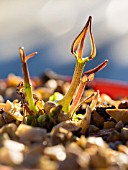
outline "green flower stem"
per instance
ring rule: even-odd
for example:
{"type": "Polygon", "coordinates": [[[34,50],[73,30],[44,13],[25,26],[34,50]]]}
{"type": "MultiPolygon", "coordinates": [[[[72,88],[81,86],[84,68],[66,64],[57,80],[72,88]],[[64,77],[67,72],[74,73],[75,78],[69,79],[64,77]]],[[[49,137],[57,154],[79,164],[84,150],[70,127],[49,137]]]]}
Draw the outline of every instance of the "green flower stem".
{"type": "Polygon", "coordinates": [[[77,59],[76,64],[75,70],[74,73],[70,87],[68,91],[64,97],[64,98],[57,102],[57,103],[62,105],[63,107],[63,112],[64,110],[67,114],[68,113],[70,105],[71,102],[78,86],[80,81],[80,78],[83,72],[84,67],[87,61],[87,59],[81,60],[77,59]]]}

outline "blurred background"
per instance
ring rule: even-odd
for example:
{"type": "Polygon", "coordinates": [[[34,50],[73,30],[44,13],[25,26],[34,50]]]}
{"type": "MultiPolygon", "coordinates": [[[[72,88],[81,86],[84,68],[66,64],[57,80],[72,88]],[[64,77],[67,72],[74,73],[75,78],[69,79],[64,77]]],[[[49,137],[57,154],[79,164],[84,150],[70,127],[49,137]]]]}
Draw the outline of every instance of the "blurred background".
{"type": "MultiPolygon", "coordinates": [[[[75,65],[75,59],[70,51],[70,47],[74,39],[79,33],[81,31],[90,15],[93,17],[92,24],[92,29],[97,49],[97,55],[95,59],[87,63],[85,67],[85,70],[91,69],[99,64],[107,58],[109,61],[108,66],[103,70],[95,75],[96,77],[128,81],[127,72],[128,74],[128,4],[128,0],[90,0],[92,1],[84,0],[37,0],[39,1],[31,0],[24,0],[20,1],[14,0],[9,1],[7,0],[1,0],[0,3],[0,78],[6,78],[9,73],[14,73],[20,77],[22,74],[21,63],[18,50],[20,46],[24,46],[26,54],[37,51],[38,55],[31,59],[28,63],[30,74],[32,76],[36,76],[41,75],[43,71],[49,68],[58,73],[72,76],[75,65]]],[[[89,39],[87,38],[84,49],[84,58],[90,54],[90,46],[89,39]]]]}

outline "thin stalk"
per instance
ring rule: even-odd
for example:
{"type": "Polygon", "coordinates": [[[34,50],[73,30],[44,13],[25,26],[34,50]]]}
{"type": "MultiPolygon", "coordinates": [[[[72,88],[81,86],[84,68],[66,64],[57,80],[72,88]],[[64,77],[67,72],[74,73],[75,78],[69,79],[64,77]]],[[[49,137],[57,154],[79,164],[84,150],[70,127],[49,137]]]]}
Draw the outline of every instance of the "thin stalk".
{"type": "Polygon", "coordinates": [[[75,109],[75,107],[76,109],[79,104],[84,91],[86,85],[88,81],[92,81],[94,78],[94,74],[92,74],[91,73],[90,78],[85,75],[83,76],[80,82],[76,95],[73,101],[69,112],[68,111],[68,115],[72,117],[72,116],[74,112],[75,109]]]}
{"type": "Polygon", "coordinates": [[[38,111],[35,105],[35,102],[33,96],[32,89],[32,85],[30,79],[28,68],[27,64],[27,60],[31,57],[37,54],[37,52],[33,53],[30,55],[26,56],[24,50],[23,46],[22,48],[21,46],[19,50],[20,51],[20,55],[22,63],[22,67],[24,78],[24,87],[26,96],[28,103],[30,111],[31,109],[34,113],[38,113],[38,111]]]}
{"type": "Polygon", "coordinates": [[[73,117],[73,113],[77,111],[82,104],[85,103],[91,102],[93,97],[95,94],[96,93],[92,93],[91,95],[83,99],[77,106],[78,107],[75,107],[72,113],[72,116],[70,117],[73,117]]]}
{"type": "Polygon", "coordinates": [[[80,82],[76,95],[73,101],[69,112],[68,111],[68,116],[69,114],[72,118],[72,113],[79,103],[81,98],[84,91],[85,86],[86,86],[87,79],[85,76],[80,82]]]}

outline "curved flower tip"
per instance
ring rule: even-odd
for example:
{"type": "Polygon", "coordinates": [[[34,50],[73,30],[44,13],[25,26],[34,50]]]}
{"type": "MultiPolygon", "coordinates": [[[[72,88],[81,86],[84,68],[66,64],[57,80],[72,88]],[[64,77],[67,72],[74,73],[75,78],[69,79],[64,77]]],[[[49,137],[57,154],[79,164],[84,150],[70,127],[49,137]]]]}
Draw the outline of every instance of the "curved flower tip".
{"type": "Polygon", "coordinates": [[[22,62],[26,63],[24,62],[26,62],[25,58],[25,54],[24,47],[19,47],[19,51],[22,62]]]}
{"type": "Polygon", "coordinates": [[[90,18],[90,30],[89,28],[90,38],[91,46],[92,50],[91,51],[91,55],[89,56],[89,60],[91,60],[95,58],[96,54],[96,49],[94,41],[94,38],[92,32],[92,23],[90,18]]]}
{"type": "Polygon", "coordinates": [[[24,47],[20,47],[19,50],[21,59],[23,63],[26,63],[28,59],[29,59],[34,56],[38,54],[38,52],[34,52],[30,54],[27,56],[26,57],[24,47]]]}
{"type": "Polygon", "coordinates": [[[75,54],[75,57],[78,57],[78,59],[82,60],[83,48],[84,44],[84,40],[86,36],[88,29],[90,34],[91,49],[92,47],[91,54],[89,57],[85,58],[85,62],[86,61],[90,60],[94,58],[96,54],[96,48],[94,42],[94,40],[91,29],[92,18],[93,17],[89,16],[88,21],[87,21],[85,26],[78,36],[76,37],[71,46],[71,52],[74,56],[75,54]]]}

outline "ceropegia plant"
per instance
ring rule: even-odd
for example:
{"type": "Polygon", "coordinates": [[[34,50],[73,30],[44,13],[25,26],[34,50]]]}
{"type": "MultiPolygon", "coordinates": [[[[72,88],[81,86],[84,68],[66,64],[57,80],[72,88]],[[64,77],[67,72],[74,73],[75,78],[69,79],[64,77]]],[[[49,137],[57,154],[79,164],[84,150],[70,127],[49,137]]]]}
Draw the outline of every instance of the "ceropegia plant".
{"type": "Polygon", "coordinates": [[[76,37],[71,46],[71,51],[74,56],[75,56],[76,60],[76,64],[72,80],[70,87],[68,91],[65,96],[61,100],[57,101],[57,103],[62,105],[63,107],[63,112],[64,110],[67,114],[68,113],[70,106],[70,104],[72,100],[78,86],[80,82],[81,76],[83,72],[85,64],[90,60],[91,60],[95,57],[96,53],[96,48],[94,43],[94,39],[92,33],[92,28],[91,30],[92,24],[92,17],[90,16],[85,26],[78,36],[76,37]],[[92,48],[90,56],[85,58],[82,58],[84,45],[84,41],[86,37],[86,35],[89,30],[90,37],[91,47],[92,48]]]}
{"type": "Polygon", "coordinates": [[[19,50],[22,63],[22,67],[24,78],[24,88],[25,92],[29,107],[29,109],[35,113],[38,113],[38,110],[35,104],[34,97],[33,99],[32,85],[30,79],[28,68],[27,64],[27,60],[36,55],[38,53],[36,52],[32,53],[27,56],[25,54],[24,48],[22,47],[20,47],[19,50]]]}

